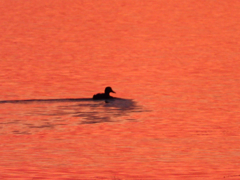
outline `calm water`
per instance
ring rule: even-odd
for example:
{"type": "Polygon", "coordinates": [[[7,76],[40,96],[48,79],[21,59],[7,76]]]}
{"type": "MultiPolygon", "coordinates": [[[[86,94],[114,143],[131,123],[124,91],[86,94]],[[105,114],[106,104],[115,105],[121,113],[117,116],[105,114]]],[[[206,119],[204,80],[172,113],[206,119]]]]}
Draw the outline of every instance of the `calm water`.
{"type": "Polygon", "coordinates": [[[240,1],[165,1],[126,1],[122,0],[114,1],[70,1],[13,1],[2,0],[0,4],[1,15],[0,20],[0,38],[1,42],[0,61],[0,88],[0,179],[54,179],[72,180],[113,179],[117,180],[164,179],[170,180],[181,179],[240,179],[240,64],[239,57],[240,1]],[[91,100],[92,95],[103,91],[106,86],[111,86],[117,93],[113,95],[122,99],[107,102],[91,100]]]}

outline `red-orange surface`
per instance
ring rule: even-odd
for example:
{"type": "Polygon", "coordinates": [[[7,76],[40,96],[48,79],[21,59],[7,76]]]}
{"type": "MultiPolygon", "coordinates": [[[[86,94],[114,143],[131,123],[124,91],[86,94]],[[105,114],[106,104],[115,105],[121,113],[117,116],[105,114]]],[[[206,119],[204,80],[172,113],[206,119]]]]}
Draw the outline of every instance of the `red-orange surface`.
{"type": "Polygon", "coordinates": [[[240,39],[240,1],[234,0],[203,1],[153,0],[148,1],[130,0],[86,0],[77,1],[71,0],[49,1],[45,0],[25,1],[12,1],[2,0],[0,4],[0,78],[0,101],[7,100],[32,99],[91,98],[93,94],[102,91],[108,84],[118,93],[114,96],[132,99],[143,108],[138,112],[134,110],[125,114],[104,104],[80,106],[82,102],[74,103],[0,103],[0,179],[133,179],[231,179],[240,179],[239,157],[240,141],[239,131],[240,114],[239,97],[240,77],[239,45],[240,39]],[[109,118],[117,121],[91,124],[82,124],[84,117],[73,114],[80,111],[87,112],[89,117],[92,112],[102,114],[105,119],[109,118]]]}

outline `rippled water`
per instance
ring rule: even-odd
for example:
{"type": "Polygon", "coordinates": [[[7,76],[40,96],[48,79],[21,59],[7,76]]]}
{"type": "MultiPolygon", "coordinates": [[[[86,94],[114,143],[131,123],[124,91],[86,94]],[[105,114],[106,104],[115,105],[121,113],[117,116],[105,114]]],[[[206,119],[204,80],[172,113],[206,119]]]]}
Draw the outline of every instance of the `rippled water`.
{"type": "Polygon", "coordinates": [[[103,100],[93,100],[90,98],[83,98],[81,99],[43,99],[21,100],[16,100],[0,101],[1,105],[7,109],[6,113],[1,114],[1,124],[3,124],[2,128],[2,135],[9,134],[34,134],[40,131],[49,130],[53,131],[57,131],[63,127],[70,126],[77,126],[83,124],[92,124],[96,123],[117,122],[125,120],[133,121],[137,120],[130,116],[131,113],[143,112],[144,110],[139,106],[132,100],[128,99],[114,99],[105,101],[103,100]],[[66,122],[69,118],[73,118],[71,122],[66,122]]]}
{"type": "Polygon", "coordinates": [[[240,89],[239,33],[240,23],[238,23],[240,3],[224,1],[209,2],[173,1],[94,1],[45,1],[33,2],[17,1],[13,4],[9,1],[0,1],[0,36],[1,41],[0,62],[0,88],[0,179],[122,179],[240,179],[240,143],[239,129],[240,109],[240,89]],[[107,101],[91,99],[93,95],[104,90],[105,86],[111,86],[116,93],[117,99],[107,101]]]}

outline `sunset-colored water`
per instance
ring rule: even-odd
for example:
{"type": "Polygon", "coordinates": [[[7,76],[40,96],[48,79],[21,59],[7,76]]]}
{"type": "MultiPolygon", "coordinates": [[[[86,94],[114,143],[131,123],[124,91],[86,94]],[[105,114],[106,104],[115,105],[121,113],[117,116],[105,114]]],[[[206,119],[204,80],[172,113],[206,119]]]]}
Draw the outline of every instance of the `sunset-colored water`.
{"type": "Polygon", "coordinates": [[[33,179],[88,180],[100,179],[105,180],[198,180],[240,179],[240,43],[240,1],[233,1],[220,0],[216,1],[168,0],[83,0],[77,1],[71,0],[47,1],[49,0],[21,1],[1,0],[0,5],[0,63],[0,180],[14,179],[27,180],[33,179]],[[111,95],[121,98],[107,102],[91,100],[92,95],[103,91],[106,86],[111,86],[116,93],[111,95]]]}

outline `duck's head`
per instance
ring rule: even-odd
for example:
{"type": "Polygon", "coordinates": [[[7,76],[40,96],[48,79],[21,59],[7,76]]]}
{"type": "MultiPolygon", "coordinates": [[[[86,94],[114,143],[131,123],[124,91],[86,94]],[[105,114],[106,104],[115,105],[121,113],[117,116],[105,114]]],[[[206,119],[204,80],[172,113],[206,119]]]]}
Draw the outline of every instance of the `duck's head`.
{"type": "Polygon", "coordinates": [[[106,87],[105,90],[105,94],[109,94],[110,92],[115,93],[112,89],[111,87],[106,87]]]}

